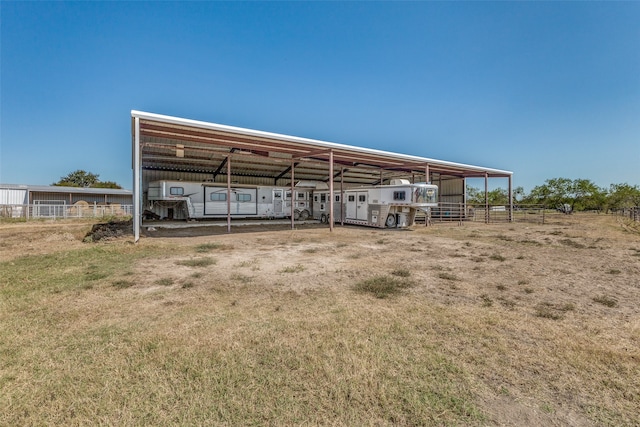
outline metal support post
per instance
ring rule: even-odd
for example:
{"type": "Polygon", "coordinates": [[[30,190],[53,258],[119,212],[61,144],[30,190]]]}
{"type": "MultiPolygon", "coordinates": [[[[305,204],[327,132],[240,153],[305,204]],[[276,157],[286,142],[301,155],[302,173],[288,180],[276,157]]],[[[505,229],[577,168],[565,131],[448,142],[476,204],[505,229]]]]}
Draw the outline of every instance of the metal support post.
{"type": "Polygon", "coordinates": [[[229,155],[227,158],[227,232],[231,234],[231,158],[229,155]]]}
{"type": "Polygon", "coordinates": [[[485,172],[485,223],[488,224],[490,219],[489,215],[489,211],[488,190],[488,173],[485,172]]]}
{"type": "Polygon", "coordinates": [[[344,220],[345,214],[343,211],[345,203],[344,200],[344,167],[341,167],[341,172],[340,193],[340,204],[341,226],[344,226],[344,220]]]}
{"type": "Polygon", "coordinates": [[[334,166],[333,161],[334,157],[333,154],[333,150],[329,150],[329,155],[329,210],[330,208],[329,217],[330,230],[332,233],[334,226],[334,184],[333,180],[334,166]]]}
{"type": "Polygon", "coordinates": [[[512,176],[510,175],[508,179],[509,209],[509,222],[513,222],[514,221],[513,214],[514,213],[513,206],[513,197],[512,180],[512,176]]]}
{"type": "Polygon", "coordinates": [[[138,117],[135,117],[134,122],[134,140],[133,179],[133,214],[134,242],[138,242],[140,237],[140,231],[142,218],[141,211],[141,198],[142,198],[140,181],[141,177],[140,152],[140,121],[138,117]]]}
{"type": "Polygon", "coordinates": [[[295,205],[294,178],[294,174],[295,174],[294,170],[295,166],[294,164],[294,160],[292,158],[291,169],[291,199],[290,201],[291,205],[291,209],[290,213],[291,217],[291,230],[295,229],[294,218],[295,205]]]}

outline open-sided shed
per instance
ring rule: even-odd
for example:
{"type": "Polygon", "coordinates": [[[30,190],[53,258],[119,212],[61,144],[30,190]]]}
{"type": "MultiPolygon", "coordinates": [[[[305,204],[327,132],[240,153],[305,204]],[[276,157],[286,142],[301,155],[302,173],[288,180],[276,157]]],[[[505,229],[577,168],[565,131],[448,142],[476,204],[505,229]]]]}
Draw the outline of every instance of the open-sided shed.
{"type": "Polygon", "coordinates": [[[384,184],[396,178],[430,182],[440,185],[440,199],[449,202],[465,202],[465,178],[485,178],[485,190],[489,178],[508,178],[510,195],[512,183],[512,172],[354,146],[168,116],[133,110],[131,114],[132,121],[134,229],[135,239],[138,240],[142,221],[141,211],[144,201],[144,195],[149,181],[164,178],[233,183],[292,186],[298,180],[323,181],[333,192],[334,182],[344,186],[384,184]]]}

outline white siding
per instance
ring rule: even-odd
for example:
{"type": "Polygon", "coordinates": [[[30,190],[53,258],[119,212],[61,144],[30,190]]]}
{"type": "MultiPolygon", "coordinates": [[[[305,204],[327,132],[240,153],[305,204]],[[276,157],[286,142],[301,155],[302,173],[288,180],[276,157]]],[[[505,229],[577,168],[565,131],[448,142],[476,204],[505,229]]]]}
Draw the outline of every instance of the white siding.
{"type": "Polygon", "coordinates": [[[0,205],[18,205],[27,204],[27,190],[18,188],[4,188],[0,187],[0,205]]]}

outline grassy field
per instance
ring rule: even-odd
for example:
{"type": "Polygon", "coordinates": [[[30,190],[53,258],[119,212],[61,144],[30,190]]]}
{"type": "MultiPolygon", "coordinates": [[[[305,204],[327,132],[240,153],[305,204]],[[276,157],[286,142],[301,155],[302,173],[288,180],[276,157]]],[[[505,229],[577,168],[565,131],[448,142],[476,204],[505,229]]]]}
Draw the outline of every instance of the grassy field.
{"type": "Polygon", "coordinates": [[[81,243],[89,224],[54,224],[30,229],[28,224],[0,224],[0,425],[404,425],[640,425],[640,234],[612,218],[574,216],[551,225],[481,225],[418,227],[409,231],[374,230],[354,227],[338,228],[331,234],[324,228],[202,235],[190,237],[146,237],[134,246],[129,236],[104,243],[81,243]]]}

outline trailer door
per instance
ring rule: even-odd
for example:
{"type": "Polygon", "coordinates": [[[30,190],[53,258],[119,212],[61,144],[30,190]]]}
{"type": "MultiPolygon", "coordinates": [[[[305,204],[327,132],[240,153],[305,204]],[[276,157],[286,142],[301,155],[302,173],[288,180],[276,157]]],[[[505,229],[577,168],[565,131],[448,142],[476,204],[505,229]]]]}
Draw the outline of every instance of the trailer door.
{"type": "Polygon", "coordinates": [[[368,220],[368,213],[367,192],[356,192],[356,219],[361,220],[368,220]]]}
{"type": "Polygon", "coordinates": [[[283,210],[283,190],[281,189],[274,189],[273,192],[273,208],[274,214],[282,214],[283,210]]]}
{"type": "Polygon", "coordinates": [[[357,215],[356,213],[357,209],[356,197],[356,193],[350,192],[346,194],[345,193],[346,199],[346,218],[351,219],[356,219],[357,215]]]}

